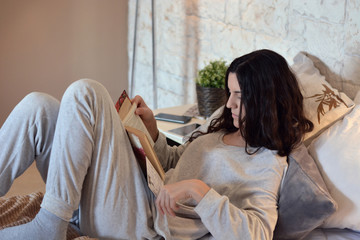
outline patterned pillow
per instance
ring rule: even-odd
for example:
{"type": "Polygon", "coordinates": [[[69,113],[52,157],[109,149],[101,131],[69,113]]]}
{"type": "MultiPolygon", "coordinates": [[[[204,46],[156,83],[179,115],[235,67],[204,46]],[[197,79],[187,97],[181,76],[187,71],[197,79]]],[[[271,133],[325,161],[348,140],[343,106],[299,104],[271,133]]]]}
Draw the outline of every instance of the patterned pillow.
{"type": "Polygon", "coordinates": [[[305,145],[309,145],[311,141],[323,131],[349,112],[355,105],[351,99],[343,93],[334,88],[326,81],[324,76],[320,74],[319,70],[314,65],[311,59],[302,53],[298,53],[294,58],[294,63],[291,67],[297,76],[302,93],[304,97],[304,108],[306,116],[314,123],[314,130],[305,136],[305,145]]]}
{"type": "Polygon", "coordinates": [[[300,239],[305,236],[311,231],[322,224],[324,220],[336,211],[337,205],[336,203],[330,195],[319,171],[313,159],[309,154],[305,146],[303,144],[289,156],[289,166],[281,187],[279,200],[278,219],[274,234],[274,239],[300,239]]]}

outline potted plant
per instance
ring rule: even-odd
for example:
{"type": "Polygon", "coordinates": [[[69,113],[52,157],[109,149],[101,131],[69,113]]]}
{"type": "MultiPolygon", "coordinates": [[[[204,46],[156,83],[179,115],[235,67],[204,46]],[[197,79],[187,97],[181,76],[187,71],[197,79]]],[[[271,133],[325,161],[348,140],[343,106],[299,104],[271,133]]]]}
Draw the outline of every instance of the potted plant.
{"type": "Polygon", "coordinates": [[[215,60],[209,62],[204,68],[198,71],[198,74],[195,80],[196,84],[196,90],[198,105],[199,112],[201,116],[209,117],[214,111],[220,107],[225,104],[226,100],[225,87],[225,77],[228,66],[227,66],[225,61],[221,60],[215,60]]]}

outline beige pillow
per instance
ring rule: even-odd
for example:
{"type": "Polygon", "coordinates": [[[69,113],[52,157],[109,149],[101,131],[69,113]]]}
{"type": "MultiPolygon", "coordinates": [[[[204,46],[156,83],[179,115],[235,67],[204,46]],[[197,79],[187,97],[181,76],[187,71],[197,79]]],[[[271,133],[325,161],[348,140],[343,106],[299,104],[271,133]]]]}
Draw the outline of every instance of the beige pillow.
{"type": "Polygon", "coordinates": [[[343,93],[334,88],[326,81],[324,76],[320,74],[319,70],[314,65],[311,59],[301,52],[294,57],[294,63],[291,67],[297,76],[302,93],[304,97],[304,108],[306,116],[314,123],[314,130],[311,132],[305,135],[305,145],[309,145],[311,141],[323,131],[329,127],[335,122],[340,119],[350,111],[355,105],[351,99],[343,93]]]}

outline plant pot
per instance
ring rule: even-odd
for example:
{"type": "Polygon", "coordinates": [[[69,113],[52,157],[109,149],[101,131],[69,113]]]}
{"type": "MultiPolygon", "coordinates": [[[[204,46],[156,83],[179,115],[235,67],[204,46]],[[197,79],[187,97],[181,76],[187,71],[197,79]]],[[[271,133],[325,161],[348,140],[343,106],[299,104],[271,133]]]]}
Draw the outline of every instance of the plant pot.
{"type": "Polygon", "coordinates": [[[225,89],[217,88],[201,87],[200,85],[196,84],[196,88],[198,107],[199,112],[201,116],[209,117],[213,112],[226,103],[226,93],[225,89]]]}

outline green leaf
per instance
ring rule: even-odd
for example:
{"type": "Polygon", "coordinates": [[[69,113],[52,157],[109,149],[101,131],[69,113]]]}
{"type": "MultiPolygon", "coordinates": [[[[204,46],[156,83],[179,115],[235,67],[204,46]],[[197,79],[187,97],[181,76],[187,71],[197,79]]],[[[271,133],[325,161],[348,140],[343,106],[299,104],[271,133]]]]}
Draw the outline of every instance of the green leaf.
{"type": "Polygon", "coordinates": [[[197,84],[198,84],[203,87],[216,88],[220,88],[224,89],[225,87],[225,79],[226,73],[228,66],[227,66],[225,61],[221,60],[214,60],[216,61],[211,61],[202,69],[198,71],[198,74],[195,80],[197,84]]]}

